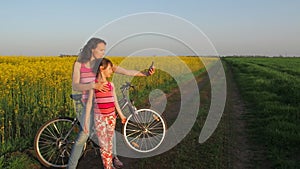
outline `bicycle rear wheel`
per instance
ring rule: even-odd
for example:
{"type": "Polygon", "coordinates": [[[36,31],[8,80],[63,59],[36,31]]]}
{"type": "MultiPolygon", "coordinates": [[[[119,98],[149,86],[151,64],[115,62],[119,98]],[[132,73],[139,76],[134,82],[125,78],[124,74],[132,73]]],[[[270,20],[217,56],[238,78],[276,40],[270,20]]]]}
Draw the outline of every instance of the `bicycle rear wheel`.
{"type": "Polygon", "coordinates": [[[38,131],[35,137],[34,143],[34,147],[38,160],[44,165],[48,167],[52,167],[61,168],[67,167],[69,157],[71,152],[72,146],[74,143],[80,129],[79,123],[72,118],[64,117],[62,118],[56,118],[49,121],[44,124],[38,131]]]}
{"type": "Polygon", "coordinates": [[[142,109],[138,110],[134,113],[130,115],[124,125],[123,131],[125,140],[129,147],[138,152],[146,153],[154,150],[159,147],[159,146],[162,142],[165,136],[166,132],[166,124],[164,120],[161,115],[160,115],[156,112],[150,109],[142,109]]]}

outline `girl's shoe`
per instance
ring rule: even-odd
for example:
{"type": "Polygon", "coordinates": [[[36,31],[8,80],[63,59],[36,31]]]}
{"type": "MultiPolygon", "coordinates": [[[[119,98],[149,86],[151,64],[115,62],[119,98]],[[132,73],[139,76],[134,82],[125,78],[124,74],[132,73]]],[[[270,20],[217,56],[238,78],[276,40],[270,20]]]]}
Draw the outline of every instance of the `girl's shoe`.
{"type": "Polygon", "coordinates": [[[122,168],[124,166],[122,162],[116,157],[113,157],[113,163],[114,167],[118,168],[122,168]]]}

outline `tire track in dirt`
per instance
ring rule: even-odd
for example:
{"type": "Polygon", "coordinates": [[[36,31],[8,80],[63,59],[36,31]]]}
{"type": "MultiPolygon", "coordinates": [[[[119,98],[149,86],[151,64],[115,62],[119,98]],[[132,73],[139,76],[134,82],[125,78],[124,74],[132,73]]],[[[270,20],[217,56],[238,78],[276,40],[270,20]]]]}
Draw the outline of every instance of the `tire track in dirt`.
{"type": "Polygon", "coordinates": [[[241,97],[230,66],[231,65],[225,64],[227,68],[226,74],[227,84],[227,100],[225,112],[229,117],[229,131],[226,132],[230,134],[229,135],[228,152],[230,157],[229,158],[229,167],[235,169],[261,168],[266,169],[271,168],[269,163],[266,158],[266,152],[265,148],[259,145],[254,145],[253,141],[250,140],[249,129],[247,126],[249,122],[248,112],[247,112],[245,103],[241,97]]]}
{"type": "Polygon", "coordinates": [[[230,68],[226,71],[227,87],[227,103],[225,111],[229,116],[229,131],[228,131],[230,139],[229,137],[228,151],[230,156],[229,161],[230,168],[237,169],[243,169],[250,168],[250,163],[249,158],[252,158],[253,154],[249,150],[248,139],[246,133],[246,125],[244,119],[241,117],[246,113],[245,109],[245,105],[242,100],[238,92],[238,88],[233,80],[233,76],[230,68]]]}

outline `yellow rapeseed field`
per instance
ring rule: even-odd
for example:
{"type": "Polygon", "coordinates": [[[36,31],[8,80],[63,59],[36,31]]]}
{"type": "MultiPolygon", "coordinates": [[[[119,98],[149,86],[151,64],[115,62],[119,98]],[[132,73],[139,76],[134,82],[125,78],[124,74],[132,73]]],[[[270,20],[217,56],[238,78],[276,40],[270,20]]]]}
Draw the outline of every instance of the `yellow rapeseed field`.
{"type": "MultiPolygon", "coordinates": [[[[45,121],[54,117],[65,116],[74,116],[73,103],[69,96],[72,92],[72,66],[77,57],[27,57],[21,56],[10,57],[1,56],[0,61],[0,131],[1,151],[0,155],[18,149],[27,147],[32,145],[35,134],[37,130],[45,121]]],[[[167,92],[180,81],[180,79],[192,78],[194,73],[204,68],[201,60],[197,57],[108,57],[113,63],[118,65],[127,69],[143,70],[147,70],[153,60],[156,68],[156,72],[153,76],[145,78],[143,77],[129,77],[118,75],[114,75],[112,79],[117,87],[126,81],[130,81],[137,86],[138,92],[137,98],[141,99],[152,89],[161,88],[167,92]]]]}

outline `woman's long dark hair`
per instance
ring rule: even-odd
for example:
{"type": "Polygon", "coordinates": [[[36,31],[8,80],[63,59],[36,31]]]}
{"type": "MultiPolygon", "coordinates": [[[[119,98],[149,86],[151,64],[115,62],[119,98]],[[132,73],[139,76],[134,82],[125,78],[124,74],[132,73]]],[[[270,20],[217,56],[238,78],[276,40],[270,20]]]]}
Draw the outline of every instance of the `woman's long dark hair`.
{"type": "Polygon", "coordinates": [[[104,40],[97,38],[91,38],[79,53],[77,61],[81,63],[85,63],[89,61],[90,61],[90,60],[92,56],[92,49],[95,49],[99,43],[104,43],[106,46],[106,42],[104,40]]]}

